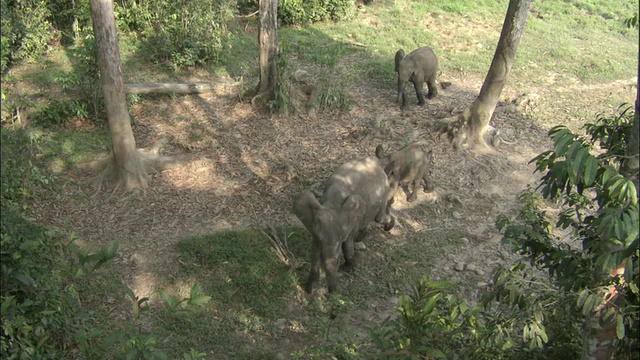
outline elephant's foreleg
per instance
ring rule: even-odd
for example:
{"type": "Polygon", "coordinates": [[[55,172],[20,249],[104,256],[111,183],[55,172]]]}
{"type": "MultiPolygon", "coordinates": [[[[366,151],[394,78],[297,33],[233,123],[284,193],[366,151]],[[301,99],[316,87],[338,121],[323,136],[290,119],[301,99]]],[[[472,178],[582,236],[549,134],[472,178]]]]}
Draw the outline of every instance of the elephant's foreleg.
{"type": "Polygon", "coordinates": [[[384,224],[384,231],[390,231],[395,225],[395,219],[391,214],[390,216],[392,205],[394,202],[394,197],[398,187],[399,183],[396,178],[396,177],[393,173],[389,175],[392,179],[388,190],[380,207],[376,216],[375,221],[379,223],[384,224]]]}
{"type": "Polygon", "coordinates": [[[326,279],[329,292],[334,292],[337,287],[337,275],[338,269],[337,258],[331,248],[331,246],[326,246],[325,244],[324,249],[322,262],[323,260],[324,267],[326,274],[326,279]]]}
{"type": "Polygon", "coordinates": [[[423,187],[423,191],[426,193],[433,192],[434,190],[434,185],[428,180],[426,172],[422,177],[421,183],[423,187]]]}
{"type": "Polygon", "coordinates": [[[342,249],[345,262],[340,269],[346,272],[353,272],[355,268],[354,244],[353,238],[349,237],[350,238],[342,243],[342,249]]]}
{"type": "Polygon", "coordinates": [[[317,242],[315,238],[312,243],[312,252],[311,267],[309,277],[305,286],[306,293],[312,293],[313,289],[315,285],[319,280],[319,274],[321,265],[322,257],[322,249],[318,241],[317,242]]]}
{"type": "Polygon", "coordinates": [[[422,177],[418,177],[411,182],[411,194],[407,196],[407,201],[412,202],[416,200],[417,198],[417,190],[416,192],[419,182],[420,184],[421,178],[422,177]]]}

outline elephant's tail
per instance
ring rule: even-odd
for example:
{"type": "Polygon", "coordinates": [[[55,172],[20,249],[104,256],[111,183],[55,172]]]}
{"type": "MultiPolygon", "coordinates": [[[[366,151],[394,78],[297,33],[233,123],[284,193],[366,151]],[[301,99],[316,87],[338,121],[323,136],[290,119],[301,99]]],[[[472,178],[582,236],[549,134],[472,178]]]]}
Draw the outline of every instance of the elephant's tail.
{"type": "Polygon", "coordinates": [[[395,72],[398,72],[399,70],[399,64],[401,60],[405,57],[405,51],[402,49],[401,49],[397,51],[395,55],[395,72]]]}

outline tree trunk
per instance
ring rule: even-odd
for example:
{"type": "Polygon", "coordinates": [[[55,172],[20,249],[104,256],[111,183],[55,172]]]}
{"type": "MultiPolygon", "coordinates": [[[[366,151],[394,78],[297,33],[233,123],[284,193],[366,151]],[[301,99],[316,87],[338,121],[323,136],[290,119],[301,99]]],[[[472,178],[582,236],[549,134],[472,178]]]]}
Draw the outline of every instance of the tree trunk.
{"type": "MultiPolygon", "coordinates": [[[[632,129],[632,133],[630,139],[628,140],[626,157],[622,164],[621,171],[622,175],[630,179],[634,182],[636,189],[640,189],[639,185],[640,169],[639,148],[640,150],[640,53],[638,59],[637,79],[636,96],[634,118],[632,129]]],[[[640,37],[640,27],[639,25],[638,30],[640,37]]],[[[638,196],[640,197],[640,192],[638,192],[638,196]]]]}
{"type": "Polygon", "coordinates": [[[258,97],[265,103],[275,97],[275,93],[277,81],[277,75],[276,58],[278,45],[277,30],[277,0],[259,0],[260,21],[259,32],[259,56],[260,78],[256,92],[258,97]]]}
{"type": "Polygon", "coordinates": [[[478,97],[464,114],[465,124],[460,141],[466,141],[472,147],[478,145],[487,148],[484,136],[507,78],[512,67],[513,63],[532,0],[510,0],[497,47],[490,67],[478,97]]]}
{"type": "Polygon", "coordinates": [[[117,180],[117,186],[123,186],[127,190],[138,188],[147,188],[148,177],[140,157],[137,151],[126,103],[124,88],[112,0],[90,0],[90,6],[93,23],[96,44],[97,60],[100,72],[102,89],[104,97],[111,136],[115,175],[117,180]]]}

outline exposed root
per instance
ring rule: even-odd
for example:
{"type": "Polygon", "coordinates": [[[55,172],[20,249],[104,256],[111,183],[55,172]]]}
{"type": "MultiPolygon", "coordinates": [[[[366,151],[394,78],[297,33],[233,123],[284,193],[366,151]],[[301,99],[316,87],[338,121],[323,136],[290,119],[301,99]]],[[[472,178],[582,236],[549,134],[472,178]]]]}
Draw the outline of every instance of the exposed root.
{"type": "Polygon", "coordinates": [[[499,147],[501,143],[512,145],[516,144],[516,141],[508,141],[503,138],[499,130],[490,125],[486,129],[483,134],[476,134],[472,133],[472,129],[469,124],[470,118],[470,111],[467,109],[459,114],[454,116],[442,119],[434,123],[435,130],[440,134],[446,134],[456,150],[471,150],[478,153],[495,153],[494,149],[499,147]]]}
{"type": "Polygon", "coordinates": [[[149,174],[153,174],[190,159],[192,155],[172,156],[165,156],[160,154],[160,150],[167,143],[168,139],[164,138],[157,141],[150,147],[137,149],[136,161],[139,164],[123,172],[117,165],[116,160],[113,153],[104,158],[86,163],[78,164],[79,168],[98,173],[92,181],[95,189],[94,196],[102,190],[105,182],[115,182],[112,194],[123,190],[126,192],[137,189],[144,189],[148,186],[149,178],[149,174]]]}
{"type": "Polygon", "coordinates": [[[487,134],[490,138],[490,141],[492,145],[496,148],[498,148],[502,142],[503,143],[509,145],[513,145],[517,143],[517,141],[508,141],[504,139],[501,135],[500,130],[493,127],[493,126],[489,125],[488,127],[487,134]]]}

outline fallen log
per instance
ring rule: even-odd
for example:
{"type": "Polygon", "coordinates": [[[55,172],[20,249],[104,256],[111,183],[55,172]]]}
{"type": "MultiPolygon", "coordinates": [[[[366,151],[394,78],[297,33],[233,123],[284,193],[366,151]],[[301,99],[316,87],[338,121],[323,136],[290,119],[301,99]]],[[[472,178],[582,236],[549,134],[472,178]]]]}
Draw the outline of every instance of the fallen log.
{"type": "Polygon", "coordinates": [[[125,92],[131,94],[169,93],[178,94],[196,94],[214,92],[222,90],[231,87],[239,85],[239,83],[227,83],[224,82],[215,84],[203,83],[191,84],[169,83],[145,83],[125,84],[125,92]]]}

